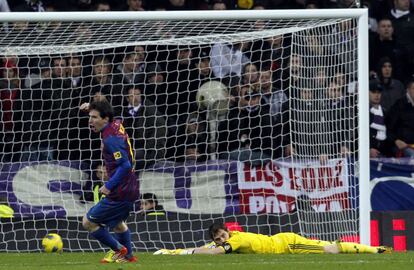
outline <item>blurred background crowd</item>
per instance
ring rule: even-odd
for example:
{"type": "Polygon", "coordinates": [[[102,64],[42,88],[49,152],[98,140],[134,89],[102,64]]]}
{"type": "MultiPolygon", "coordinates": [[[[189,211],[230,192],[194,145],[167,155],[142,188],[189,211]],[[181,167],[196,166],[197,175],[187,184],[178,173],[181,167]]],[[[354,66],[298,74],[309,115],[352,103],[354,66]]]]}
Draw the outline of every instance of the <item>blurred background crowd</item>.
{"type": "MultiPolygon", "coordinates": [[[[8,55],[0,56],[0,118],[0,159],[2,163],[11,162],[53,160],[83,160],[98,168],[101,159],[99,135],[88,132],[88,115],[78,110],[82,102],[105,98],[114,106],[115,116],[122,118],[126,129],[133,141],[138,170],[151,166],[157,161],[200,162],[212,159],[227,159],[244,161],[259,165],[271,159],[296,156],[307,158],[318,156],[321,161],[331,158],[355,153],[356,126],[355,121],[356,101],[355,72],[342,67],[341,59],[336,59],[337,68],[333,71],[318,69],[314,83],[293,90],[296,78],[301,78],[305,57],[291,52],[291,35],[284,34],[246,42],[191,46],[131,46],[63,55],[42,55],[34,57],[8,55]],[[213,116],[204,100],[209,94],[227,101],[226,110],[213,116]],[[313,92],[314,86],[322,90],[313,92]]],[[[414,0],[379,0],[360,3],[362,7],[369,7],[369,89],[358,90],[370,92],[370,158],[393,156],[414,157],[414,86],[412,82],[414,70],[414,0]]],[[[178,0],[70,0],[66,1],[48,0],[0,0],[0,10],[4,12],[25,11],[39,12],[50,11],[123,11],[252,9],[273,9],[358,8],[354,0],[178,0]]],[[[351,25],[335,26],[342,30],[338,36],[339,43],[356,46],[356,34],[351,25]]],[[[18,22],[12,25],[3,25],[1,32],[5,35],[22,27],[18,22]]],[[[308,39],[318,48],[318,39],[308,39]]],[[[312,49],[312,55],[317,54],[317,49],[312,49]]]]}

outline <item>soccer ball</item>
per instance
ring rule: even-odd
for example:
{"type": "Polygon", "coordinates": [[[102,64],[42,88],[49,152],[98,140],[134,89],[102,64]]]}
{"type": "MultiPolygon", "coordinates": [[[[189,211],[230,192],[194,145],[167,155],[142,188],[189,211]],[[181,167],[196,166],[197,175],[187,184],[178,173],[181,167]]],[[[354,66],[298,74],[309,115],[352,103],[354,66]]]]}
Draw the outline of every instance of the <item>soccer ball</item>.
{"type": "Polygon", "coordinates": [[[58,253],[62,252],[63,247],[63,243],[61,238],[58,234],[52,233],[48,234],[42,239],[42,244],[43,248],[46,253],[58,253]]]}
{"type": "Polygon", "coordinates": [[[208,81],[201,85],[197,92],[197,100],[200,107],[209,109],[209,110],[217,112],[220,116],[226,113],[228,109],[229,98],[227,89],[225,85],[219,82],[215,81],[208,81]]]}

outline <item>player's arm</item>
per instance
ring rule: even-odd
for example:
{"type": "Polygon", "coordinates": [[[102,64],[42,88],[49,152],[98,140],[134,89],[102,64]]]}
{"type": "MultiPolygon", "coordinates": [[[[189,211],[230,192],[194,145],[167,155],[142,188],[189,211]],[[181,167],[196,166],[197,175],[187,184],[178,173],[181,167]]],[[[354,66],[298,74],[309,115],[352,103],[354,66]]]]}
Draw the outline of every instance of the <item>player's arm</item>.
{"type": "Polygon", "coordinates": [[[224,248],[220,247],[211,248],[199,247],[201,248],[181,249],[177,249],[173,250],[167,249],[161,249],[153,253],[155,255],[184,255],[201,254],[214,255],[225,254],[224,248]]]}
{"type": "Polygon", "coordinates": [[[224,247],[222,246],[217,246],[219,247],[211,248],[200,247],[202,248],[196,248],[193,250],[193,254],[205,254],[214,255],[225,254],[226,252],[224,247]]]}
{"type": "Polygon", "coordinates": [[[231,253],[232,251],[230,244],[226,243],[220,246],[209,247],[205,246],[197,248],[185,249],[176,249],[174,250],[162,249],[155,252],[154,255],[185,255],[200,254],[213,255],[217,255],[231,253]]]}
{"type": "Polygon", "coordinates": [[[112,190],[119,185],[125,175],[126,176],[133,167],[128,158],[128,154],[126,153],[124,145],[125,143],[122,138],[117,137],[113,136],[109,136],[104,142],[106,148],[109,153],[114,157],[116,164],[116,169],[113,175],[104,185],[108,190],[112,190]]]}

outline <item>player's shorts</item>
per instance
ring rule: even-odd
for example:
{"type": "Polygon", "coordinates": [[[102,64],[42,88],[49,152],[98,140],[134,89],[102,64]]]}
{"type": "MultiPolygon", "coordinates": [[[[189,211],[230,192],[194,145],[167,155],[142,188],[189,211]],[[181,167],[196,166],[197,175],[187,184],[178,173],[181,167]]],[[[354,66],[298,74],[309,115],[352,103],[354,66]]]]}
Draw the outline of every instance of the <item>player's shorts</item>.
{"type": "Polygon", "coordinates": [[[280,233],[271,237],[275,240],[276,253],[293,254],[319,254],[324,253],[324,246],[332,244],[332,242],[308,239],[297,234],[293,233],[280,233]]]}
{"type": "Polygon", "coordinates": [[[125,201],[111,201],[106,198],[101,199],[96,205],[91,208],[86,215],[87,219],[91,222],[109,227],[109,228],[113,228],[121,222],[126,220],[128,217],[130,212],[133,208],[133,202],[125,201]]]}

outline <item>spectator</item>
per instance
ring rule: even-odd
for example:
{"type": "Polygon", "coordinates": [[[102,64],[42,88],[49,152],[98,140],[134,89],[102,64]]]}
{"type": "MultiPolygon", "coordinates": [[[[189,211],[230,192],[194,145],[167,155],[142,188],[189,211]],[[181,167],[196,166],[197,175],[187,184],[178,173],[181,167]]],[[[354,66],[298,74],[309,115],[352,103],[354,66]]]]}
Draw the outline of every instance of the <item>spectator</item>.
{"type": "Polygon", "coordinates": [[[390,15],[393,21],[394,30],[395,38],[396,42],[400,44],[407,49],[410,59],[414,56],[414,29],[413,25],[414,21],[414,15],[410,9],[410,0],[393,0],[394,6],[390,11],[390,15]]]}
{"type": "Polygon", "coordinates": [[[30,87],[21,90],[14,104],[14,113],[15,132],[19,139],[21,138],[23,146],[22,152],[21,161],[31,161],[52,160],[55,152],[56,146],[55,134],[51,134],[51,121],[53,101],[52,100],[52,76],[49,62],[45,58],[41,68],[39,82],[30,87]]]}
{"type": "MultiPolygon", "coordinates": [[[[83,67],[81,59],[79,55],[74,54],[67,58],[68,65],[67,70],[67,75],[70,82],[72,91],[71,104],[71,108],[77,108],[83,103],[88,102],[89,100],[89,93],[87,93],[87,86],[86,88],[87,81],[83,74],[83,67]]],[[[79,111],[78,109],[75,111],[79,111]]],[[[73,127],[79,127],[78,126],[73,127]]]]}
{"type": "Polygon", "coordinates": [[[10,12],[10,10],[7,0],[0,0],[0,12],[10,12]]]}
{"type": "Polygon", "coordinates": [[[285,8],[292,9],[303,9],[305,6],[306,1],[304,0],[294,0],[292,1],[281,1],[278,3],[281,7],[287,9],[285,8]]]}
{"type": "Polygon", "coordinates": [[[386,111],[390,109],[393,104],[399,99],[405,95],[404,86],[400,81],[393,78],[393,67],[390,58],[382,58],[379,62],[378,75],[379,73],[379,81],[383,89],[382,96],[381,105],[386,111]]]}
{"type": "Polygon", "coordinates": [[[264,2],[262,1],[254,1],[253,5],[253,9],[256,10],[265,10],[266,8],[266,6],[264,2]]]}
{"type": "Polygon", "coordinates": [[[206,161],[208,158],[208,137],[207,120],[203,117],[197,114],[198,113],[189,114],[186,124],[187,125],[181,126],[177,136],[174,140],[172,145],[176,145],[175,152],[171,155],[176,161],[181,162],[189,161],[190,160],[200,162],[206,161]]]}
{"type": "Polygon", "coordinates": [[[143,6],[143,1],[141,0],[127,0],[127,11],[145,11],[144,7],[143,6]]]}
{"type": "Polygon", "coordinates": [[[135,151],[136,169],[139,170],[149,167],[157,161],[165,158],[166,130],[166,125],[164,117],[157,111],[155,105],[148,99],[143,99],[142,90],[137,86],[130,85],[125,88],[128,94],[126,98],[128,103],[127,107],[124,108],[123,113],[123,122],[126,130],[133,142],[133,148],[135,151]]]}
{"type": "Polygon", "coordinates": [[[395,104],[392,106],[387,114],[386,122],[387,132],[387,136],[394,146],[394,153],[398,156],[404,156],[414,158],[414,89],[414,82],[410,81],[407,85],[407,91],[405,96],[397,100],[395,104]]]}
{"type": "Polygon", "coordinates": [[[259,80],[259,73],[257,68],[255,64],[251,63],[248,63],[243,67],[242,84],[250,84],[252,85],[258,82],[259,80]]]}
{"type": "Polygon", "coordinates": [[[38,59],[35,67],[34,67],[30,69],[30,73],[24,78],[23,88],[30,88],[35,85],[39,83],[45,78],[51,78],[51,64],[49,59],[43,58],[45,59],[38,59]]]}
{"type": "Polygon", "coordinates": [[[140,73],[145,71],[146,65],[145,66],[146,51],[144,46],[138,45],[134,47],[135,57],[135,71],[140,73]]]}
{"type": "MultiPolygon", "coordinates": [[[[120,117],[122,114],[122,106],[124,101],[120,85],[117,85],[111,73],[111,65],[108,59],[102,56],[96,56],[92,62],[92,77],[88,88],[84,89],[85,93],[88,93],[89,99],[98,99],[105,98],[110,101],[114,109],[115,117],[120,117]]],[[[73,140],[79,139],[80,147],[75,151],[71,151],[70,155],[80,156],[82,160],[87,160],[93,162],[101,159],[101,155],[99,135],[100,134],[87,132],[89,124],[88,123],[88,115],[79,110],[77,111],[75,121],[79,121],[80,127],[71,130],[73,140]]]]}
{"type": "Polygon", "coordinates": [[[326,121],[326,130],[323,136],[327,138],[323,139],[329,146],[327,147],[330,158],[334,158],[347,155],[350,151],[354,152],[354,145],[351,144],[356,140],[353,138],[355,131],[355,127],[350,126],[355,120],[350,109],[350,101],[346,95],[346,89],[343,83],[338,83],[336,79],[329,84],[327,94],[327,99],[325,103],[326,110],[323,111],[323,120],[326,121]]]}
{"type": "Polygon", "coordinates": [[[46,11],[46,4],[41,0],[26,0],[24,3],[14,7],[12,10],[13,11],[27,12],[30,11],[38,12],[42,12],[46,11]]]}
{"type": "Polygon", "coordinates": [[[204,55],[202,55],[198,62],[195,64],[199,75],[198,76],[199,81],[198,85],[200,86],[204,83],[210,80],[212,80],[214,79],[214,75],[213,75],[210,63],[210,59],[207,54],[204,55]]]}
{"type": "Polygon", "coordinates": [[[140,204],[141,215],[154,216],[165,216],[165,211],[162,205],[160,205],[157,198],[155,194],[151,193],[145,193],[141,195],[140,204]]]}
{"type": "Polygon", "coordinates": [[[165,76],[163,71],[160,65],[155,63],[147,65],[146,72],[146,83],[145,90],[144,94],[146,99],[150,100],[155,105],[157,109],[163,116],[167,117],[167,91],[170,85],[165,82],[165,76]]]}
{"type": "Polygon", "coordinates": [[[76,88],[83,87],[84,85],[84,79],[82,74],[83,70],[83,68],[81,60],[79,56],[77,55],[71,55],[68,59],[68,68],[67,75],[69,79],[70,77],[71,82],[71,86],[72,88],[76,88]]]}
{"type": "Polygon", "coordinates": [[[265,39],[261,39],[253,41],[251,48],[249,51],[250,55],[251,62],[254,63],[259,70],[266,70],[270,69],[274,71],[278,70],[284,66],[282,61],[288,58],[286,54],[286,49],[283,48],[283,36],[279,35],[281,36],[276,36],[265,39]]]}
{"type": "Polygon", "coordinates": [[[249,59],[245,56],[243,52],[246,48],[246,44],[240,43],[231,45],[218,43],[213,46],[210,53],[211,65],[213,72],[214,76],[220,79],[224,79],[226,81],[225,84],[233,86],[231,82],[235,77],[236,79],[241,77],[242,67],[249,62],[249,59]]]}
{"type": "Polygon", "coordinates": [[[315,80],[314,84],[315,88],[319,93],[321,89],[322,90],[326,89],[328,86],[328,79],[327,72],[325,67],[319,67],[318,69],[317,67],[316,73],[314,78],[315,80]]]}
{"type": "Polygon", "coordinates": [[[65,2],[69,2],[68,5],[70,5],[70,6],[63,10],[85,11],[90,11],[92,6],[92,0],[71,0],[71,2],[67,1],[57,1],[58,3],[65,2]]]}
{"type": "Polygon", "coordinates": [[[262,96],[257,90],[253,90],[250,86],[243,86],[240,90],[237,104],[229,109],[226,119],[220,122],[218,128],[218,150],[220,159],[231,160],[238,160],[251,163],[253,166],[262,165],[272,159],[274,146],[273,139],[277,135],[272,124],[272,118],[270,114],[270,109],[268,104],[262,105],[261,102],[262,96]]]}
{"type": "Polygon", "coordinates": [[[199,85],[198,84],[198,72],[195,65],[192,49],[187,46],[180,46],[171,60],[167,63],[167,72],[166,80],[169,84],[168,88],[167,105],[167,112],[168,116],[179,124],[185,123],[186,118],[188,113],[194,112],[198,109],[196,101],[196,96],[199,85]]]}
{"type": "MultiPolygon", "coordinates": [[[[284,91],[288,90],[291,86],[296,89],[305,87],[308,85],[303,85],[302,86],[303,82],[302,78],[304,78],[303,59],[300,55],[296,54],[291,54],[290,59],[287,63],[286,67],[282,68],[282,88],[284,91]]],[[[284,93],[288,94],[287,92],[284,93]]]]}
{"type": "Polygon", "coordinates": [[[137,55],[135,52],[131,52],[126,54],[125,53],[122,63],[117,66],[115,71],[114,80],[118,83],[120,83],[124,85],[128,84],[132,84],[141,83],[144,81],[144,75],[143,71],[144,67],[143,66],[141,72],[138,72],[138,63],[141,64],[142,59],[138,59],[137,55]]]}
{"type": "Polygon", "coordinates": [[[290,128],[291,138],[289,143],[285,149],[285,155],[302,160],[311,160],[318,159],[323,165],[327,160],[330,152],[327,145],[326,122],[324,125],[324,117],[323,112],[325,109],[322,103],[314,98],[314,91],[308,88],[304,88],[300,89],[293,89],[292,98],[291,119],[286,120],[287,124],[290,120],[290,128]]]}
{"type": "MultiPolygon", "coordinates": [[[[60,154],[60,159],[79,160],[82,156],[87,159],[91,159],[90,144],[90,135],[93,138],[98,138],[98,134],[86,132],[83,129],[87,130],[88,124],[88,116],[79,110],[79,106],[83,103],[90,101],[89,88],[87,87],[88,83],[88,78],[83,77],[83,67],[80,55],[71,55],[68,59],[68,66],[67,70],[68,78],[71,84],[71,92],[69,118],[68,129],[69,127],[67,138],[68,142],[67,149],[70,149],[65,154],[62,150],[60,154]]],[[[65,148],[67,145],[62,144],[61,148],[65,148]]]]}
{"type": "Polygon", "coordinates": [[[191,9],[189,5],[186,0],[168,0],[166,7],[167,10],[173,10],[171,11],[178,10],[186,10],[191,9]]]}
{"type": "Polygon", "coordinates": [[[385,122],[386,113],[383,109],[381,105],[381,100],[382,86],[378,84],[378,82],[374,80],[369,82],[369,90],[370,112],[370,118],[369,116],[370,124],[370,158],[377,158],[385,155],[387,151],[386,146],[387,138],[385,122]]]}
{"type": "Polygon", "coordinates": [[[370,73],[377,77],[376,70],[379,64],[379,60],[385,57],[389,58],[394,69],[394,75],[396,79],[404,81],[407,75],[408,65],[407,61],[408,57],[406,49],[396,42],[393,36],[394,30],[391,19],[386,18],[382,18],[378,23],[378,28],[377,33],[370,43],[369,57],[370,63],[370,73]]]}
{"type": "Polygon", "coordinates": [[[67,77],[67,69],[66,71],[67,63],[66,58],[62,57],[57,57],[52,59],[52,77],[56,78],[63,79],[67,77]]]}
{"type": "Polygon", "coordinates": [[[212,4],[212,8],[210,9],[215,10],[226,10],[228,9],[226,3],[221,0],[214,0],[212,4]]]}
{"type": "Polygon", "coordinates": [[[0,162],[9,162],[13,161],[14,153],[14,149],[15,139],[13,118],[14,110],[14,103],[15,103],[20,91],[20,81],[18,77],[18,71],[16,66],[10,61],[6,61],[4,65],[1,69],[0,89],[0,153],[3,153],[3,156],[0,155],[0,162]]]}
{"type": "Polygon", "coordinates": [[[96,11],[100,12],[107,11],[111,11],[111,6],[109,2],[104,0],[98,0],[100,1],[96,1],[92,8],[92,11],[96,11]]]}
{"type": "Polygon", "coordinates": [[[82,195],[83,195],[80,199],[81,202],[93,202],[98,203],[96,202],[100,199],[99,197],[95,198],[98,194],[95,190],[100,188],[105,182],[109,180],[106,167],[102,162],[97,162],[91,177],[90,181],[88,181],[84,184],[82,188],[83,192],[82,195]]]}
{"type": "Polygon", "coordinates": [[[1,69],[0,85],[0,89],[10,89],[8,90],[15,89],[19,89],[20,87],[20,80],[18,76],[19,74],[18,69],[16,65],[13,61],[5,60],[4,65],[1,69]]]}
{"type": "Polygon", "coordinates": [[[283,111],[283,107],[286,101],[287,101],[287,97],[281,89],[275,89],[273,86],[272,77],[272,73],[269,69],[260,73],[259,89],[263,95],[263,100],[265,103],[270,105],[270,112],[276,122],[281,122],[281,114],[283,111]]]}
{"type": "Polygon", "coordinates": [[[73,108],[70,106],[78,104],[72,104],[72,97],[74,97],[73,90],[71,87],[71,79],[67,77],[67,60],[63,57],[57,57],[52,59],[52,100],[51,127],[56,127],[51,130],[50,140],[56,140],[53,144],[57,147],[58,151],[54,152],[57,154],[56,158],[61,159],[67,159],[69,154],[68,143],[69,138],[68,137],[70,110],[73,108]]]}
{"type": "Polygon", "coordinates": [[[309,0],[311,1],[306,1],[305,9],[318,9],[320,8],[319,4],[317,0],[309,0]]]}
{"type": "Polygon", "coordinates": [[[93,61],[93,75],[91,83],[90,92],[89,92],[92,97],[99,93],[107,98],[110,102],[114,110],[115,116],[120,116],[124,100],[122,94],[122,89],[111,73],[111,65],[108,59],[102,56],[97,56],[93,61]]]}
{"type": "MultiPolygon", "coordinates": [[[[323,34],[328,34],[332,46],[319,46],[317,51],[321,52],[325,55],[333,55],[334,60],[330,57],[326,58],[322,58],[326,65],[332,65],[332,61],[335,61],[335,65],[342,65],[342,72],[352,77],[352,76],[356,75],[356,69],[354,59],[357,59],[357,29],[354,24],[354,21],[350,20],[344,20],[334,26],[332,30],[323,34]],[[348,48],[344,52],[344,48],[348,48]]],[[[308,58],[309,61],[314,61],[314,59],[308,58]]],[[[315,65],[315,62],[309,62],[313,65],[315,65]]],[[[320,32],[318,35],[321,36],[320,32]]],[[[318,44],[320,43],[318,40],[318,44]]]]}
{"type": "Polygon", "coordinates": [[[342,71],[341,67],[339,67],[333,75],[333,82],[335,82],[338,86],[338,87],[342,88],[344,95],[353,94],[355,93],[355,81],[353,81],[351,75],[346,73],[342,71]],[[351,79],[351,82],[348,81],[351,79]]]}

